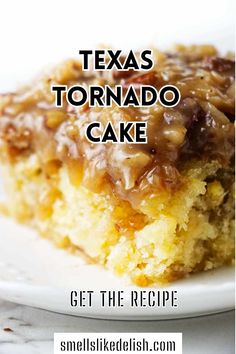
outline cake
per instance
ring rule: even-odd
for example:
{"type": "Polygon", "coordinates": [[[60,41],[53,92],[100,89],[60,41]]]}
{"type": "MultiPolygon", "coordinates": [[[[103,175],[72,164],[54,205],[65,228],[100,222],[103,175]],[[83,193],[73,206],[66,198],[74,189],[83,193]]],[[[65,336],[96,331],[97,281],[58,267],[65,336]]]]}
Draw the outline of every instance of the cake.
{"type": "Polygon", "coordinates": [[[38,230],[41,235],[50,239],[59,247],[85,255],[88,260],[103,266],[132,283],[141,286],[170,282],[197,272],[210,270],[234,262],[234,118],[235,114],[234,95],[234,60],[231,54],[222,58],[213,46],[178,46],[168,52],[153,51],[155,64],[151,71],[116,71],[104,72],[82,71],[81,63],[76,60],[68,60],[41,78],[14,93],[3,93],[0,98],[0,147],[1,169],[8,198],[6,207],[10,216],[38,230]],[[152,85],[158,89],[167,84],[175,85],[181,93],[181,99],[177,106],[171,108],[163,107],[158,103],[151,107],[90,107],[86,105],[76,108],[64,101],[62,108],[56,108],[51,86],[57,84],[72,86],[77,83],[88,85],[121,85],[125,87],[132,84],[138,89],[140,85],[152,85]],[[110,121],[115,125],[122,121],[147,121],[147,144],[93,144],[85,138],[85,127],[95,120],[105,124],[110,121]]]}

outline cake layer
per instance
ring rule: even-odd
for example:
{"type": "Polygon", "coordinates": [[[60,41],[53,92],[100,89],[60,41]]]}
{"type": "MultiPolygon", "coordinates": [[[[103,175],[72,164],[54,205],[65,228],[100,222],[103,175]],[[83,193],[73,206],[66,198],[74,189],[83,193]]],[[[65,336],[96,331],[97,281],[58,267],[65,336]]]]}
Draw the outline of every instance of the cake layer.
{"type": "Polygon", "coordinates": [[[104,185],[103,192],[95,193],[82,186],[74,185],[70,177],[71,172],[64,166],[50,174],[50,178],[42,172],[41,164],[36,155],[31,155],[17,163],[3,166],[7,188],[10,192],[9,207],[10,214],[21,222],[28,223],[39,230],[41,234],[51,239],[60,247],[83,251],[92,261],[102,264],[111,269],[117,274],[125,276],[138,285],[143,286],[157,282],[164,283],[183,277],[193,272],[215,268],[223,264],[230,264],[234,256],[234,239],[233,178],[231,170],[222,170],[218,162],[213,162],[204,164],[200,161],[191,161],[182,172],[185,182],[175,194],[164,192],[158,195],[144,199],[141,205],[134,209],[127,201],[123,201],[114,196],[109,185],[104,185]]]}

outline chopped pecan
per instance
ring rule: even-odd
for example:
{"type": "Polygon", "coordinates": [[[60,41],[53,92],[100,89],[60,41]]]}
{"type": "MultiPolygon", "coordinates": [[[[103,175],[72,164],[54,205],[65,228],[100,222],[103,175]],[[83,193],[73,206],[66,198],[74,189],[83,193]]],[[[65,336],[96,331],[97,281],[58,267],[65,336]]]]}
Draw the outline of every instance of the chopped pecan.
{"type": "Polygon", "coordinates": [[[217,57],[208,57],[204,62],[204,68],[208,69],[209,70],[213,70],[219,73],[222,73],[227,74],[234,77],[235,75],[235,62],[231,60],[223,58],[217,57]]]}
{"type": "Polygon", "coordinates": [[[140,72],[136,75],[126,80],[124,80],[123,87],[128,87],[129,85],[133,85],[137,87],[137,88],[142,85],[148,85],[155,86],[155,85],[157,82],[157,77],[155,72],[153,71],[143,74],[140,74],[140,72]]]}

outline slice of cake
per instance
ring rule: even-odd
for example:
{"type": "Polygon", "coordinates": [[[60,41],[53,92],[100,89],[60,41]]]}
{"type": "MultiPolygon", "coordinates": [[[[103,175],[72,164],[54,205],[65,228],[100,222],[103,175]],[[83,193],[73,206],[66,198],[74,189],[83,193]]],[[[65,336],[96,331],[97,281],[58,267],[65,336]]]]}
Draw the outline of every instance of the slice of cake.
{"type": "Polygon", "coordinates": [[[56,68],[53,73],[16,93],[2,94],[0,104],[0,147],[1,165],[9,198],[7,207],[11,216],[22,222],[30,225],[61,247],[81,251],[93,261],[103,265],[117,274],[127,276],[133,283],[143,286],[159,282],[168,282],[185,276],[191,273],[212,269],[232,262],[234,255],[234,199],[233,194],[234,172],[234,60],[220,57],[213,46],[179,46],[173,51],[164,53],[154,50],[156,64],[149,73],[131,71],[125,73],[113,71],[108,74],[97,72],[83,72],[79,62],[71,60],[56,68]],[[140,84],[154,85],[158,89],[167,84],[177,85],[181,93],[181,100],[175,108],[166,108],[158,104],[145,108],[122,108],[115,106],[103,108],[85,106],[76,108],[64,102],[63,108],[55,108],[55,98],[50,85],[61,84],[71,86],[78,83],[85,85],[126,85],[134,84],[137,89],[140,84]],[[137,121],[147,121],[147,144],[92,144],[85,138],[85,128],[91,121],[99,121],[104,125],[110,120],[115,127],[118,122],[137,121]]]}

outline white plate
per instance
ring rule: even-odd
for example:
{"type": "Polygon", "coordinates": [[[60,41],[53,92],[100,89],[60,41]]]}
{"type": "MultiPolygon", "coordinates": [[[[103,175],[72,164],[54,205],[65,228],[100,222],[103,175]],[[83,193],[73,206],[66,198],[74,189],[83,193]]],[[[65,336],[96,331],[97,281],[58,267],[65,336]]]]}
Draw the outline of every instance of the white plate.
{"type": "Polygon", "coordinates": [[[86,264],[80,257],[69,254],[65,251],[56,248],[47,240],[40,238],[35,232],[17,224],[7,218],[0,218],[0,297],[4,299],[18,303],[62,313],[80,316],[115,319],[166,319],[182,317],[189,317],[229,310],[234,307],[234,269],[230,267],[195,275],[187,279],[179,281],[165,289],[149,288],[142,289],[128,285],[123,280],[116,277],[98,266],[86,264]],[[146,290],[167,290],[177,290],[178,298],[178,307],[131,308],[129,304],[131,290],[141,291],[146,290]],[[124,307],[109,308],[100,306],[100,290],[124,290],[124,307]],[[71,290],[90,290],[94,291],[92,307],[70,307],[70,294],[71,290]]]}

